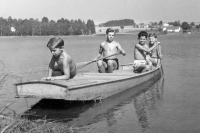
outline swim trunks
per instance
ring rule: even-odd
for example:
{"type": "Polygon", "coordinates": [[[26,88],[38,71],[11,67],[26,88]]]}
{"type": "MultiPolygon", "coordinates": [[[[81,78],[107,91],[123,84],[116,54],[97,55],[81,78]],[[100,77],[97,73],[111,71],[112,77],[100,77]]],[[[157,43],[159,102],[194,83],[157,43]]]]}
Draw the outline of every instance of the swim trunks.
{"type": "Polygon", "coordinates": [[[133,64],[133,68],[137,68],[141,66],[143,64],[147,64],[146,60],[134,60],[133,64]]]}
{"type": "Polygon", "coordinates": [[[117,69],[119,69],[119,63],[117,58],[113,58],[115,59],[103,59],[103,61],[107,64],[108,64],[108,60],[112,60],[116,61],[117,65],[117,69]]]}

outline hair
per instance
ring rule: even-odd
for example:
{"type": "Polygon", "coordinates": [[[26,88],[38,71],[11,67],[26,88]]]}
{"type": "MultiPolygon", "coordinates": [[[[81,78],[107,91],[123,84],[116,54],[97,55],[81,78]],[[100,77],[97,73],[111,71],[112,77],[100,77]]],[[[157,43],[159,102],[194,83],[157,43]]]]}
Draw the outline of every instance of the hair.
{"type": "Polygon", "coordinates": [[[64,45],[64,40],[59,37],[55,37],[51,38],[47,44],[47,47],[62,48],[64,45]]]}
{"type": "Polygon", "coordinates": [[[138,34],[138,38],[142,37],[140,36],[145,36],[147,38],[148,37],[148,33],[146,31],[142,31],[138,34]]]}
{"type": "Polygon", "coordinates": [[[155,33],[149,33],[148,37],[153,37],[157,38],[157,34],[155,33]]]}
{"type": "Polygon", "coordinates": [[[109,28],[106,30],[106,34],[108,34],[110,32],[114,32],[115,34],[115,29],[111,28],[109,28]]]}

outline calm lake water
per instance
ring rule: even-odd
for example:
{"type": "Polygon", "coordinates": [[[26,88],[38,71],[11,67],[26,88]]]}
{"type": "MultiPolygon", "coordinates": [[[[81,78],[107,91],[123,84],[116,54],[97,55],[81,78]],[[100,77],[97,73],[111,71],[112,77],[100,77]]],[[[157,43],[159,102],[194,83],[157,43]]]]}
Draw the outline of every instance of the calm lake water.
{"type": "MultiPolygon", "coordinates": [[[[106,99],[96,103],[94,102],[67,102],[60,100],[42,100],[28,111],[27,108],[27,100],[14,98],[15,96],[13,84],[21,81],[39,79],[47,75],[48,64],[51,58],[51,54],[45,45],[51,37],[16,37],[0,38],[0,47],[1,51],[0,58],[0,68],[1,72],[0,79],[0,107],[3,107],[8,104],[14,102],[10,108],[18,113],[20,113],[26,110],[26,113],[30,119],[44,118],[55,120],[59,120],[64,125],[74,125],[80,132],[89,133],[119,133],[123,132],[130,133],[138,133],[142,132],[149,133],[189,133],[187,132],[198,133],[200,130],[200,126],[199,124],[200,118],[199,114],[200,110],[200,86],[199,78],[200,72],[200,44],[200,33],[185,34],[179,33],[181,34],[171,34],[163,36],[158,36],[162,46],[164,75],[160,80],[150,86],[144,85],[137,87],[142,91],[139,93],[129,90],[116,96],[106,99]]],[[[66,51],[71,55],[75,62],[89,61],[94,58],[97,54],[100,42],[105,41],[105,36],[72,36],[70,37],[64,37],[66,51]]],[[[125,35],[117,35],[114,39],[120,43],[127,53],[127,57],[119,56],[120,64],[125,64],[133,61],[133,47],[137,42],[137,36],[125,35]]],[[[90,70],[96,70],[96,64],[94,63],[82,69],[78,72],[82,72],[90,70]]],[[[32,101],[34,104],[34,99],[32,101]]]]}

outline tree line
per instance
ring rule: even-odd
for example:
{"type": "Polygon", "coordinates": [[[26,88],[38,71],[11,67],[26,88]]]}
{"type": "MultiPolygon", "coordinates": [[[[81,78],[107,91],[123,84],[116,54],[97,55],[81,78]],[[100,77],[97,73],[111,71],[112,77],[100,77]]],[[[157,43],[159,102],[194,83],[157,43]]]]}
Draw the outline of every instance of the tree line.
{"type": "Polygon", "coordinates": [[[106,27],[119,26],[134,26],[135,24],[134,20],[130,19],[124,19],[122,20],[112,20],[105,23],[99,24],[100,27],[106,27]]]}
{"type": "Polygon", "coordinates": [[[37,19],[29,18],[31,19],[13,19],[10,17],[7,19],[0,17],[0,36],[9,36],[13,35],[18,36],[28,36],[26,35],[33,36],[53,35],[87,35],[94,34],[96,33],[95,29],[95,25],[93,20],[87,20],[87,23],[86,23],[80,19],[76,20],[70,20],[62,18],[56,21],[52,20],[50,20],[46,17],[43,17],[41,21],[40,21],[37,19]]]}

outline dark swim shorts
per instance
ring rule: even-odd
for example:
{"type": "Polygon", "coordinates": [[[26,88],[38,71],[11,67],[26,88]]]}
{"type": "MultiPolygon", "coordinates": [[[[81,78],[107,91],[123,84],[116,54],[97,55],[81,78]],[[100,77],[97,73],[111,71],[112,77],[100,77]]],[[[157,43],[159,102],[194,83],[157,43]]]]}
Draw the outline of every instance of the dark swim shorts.
{"type": "Polygon", "coordinates": [[[119,69],[119,63],[117,58],[113,58],[115,59],[103,59],[103,61],[107,64],[108,64],[108,60],[112,60],[116,61],[117,65],[117,69],[119,69]]]}

